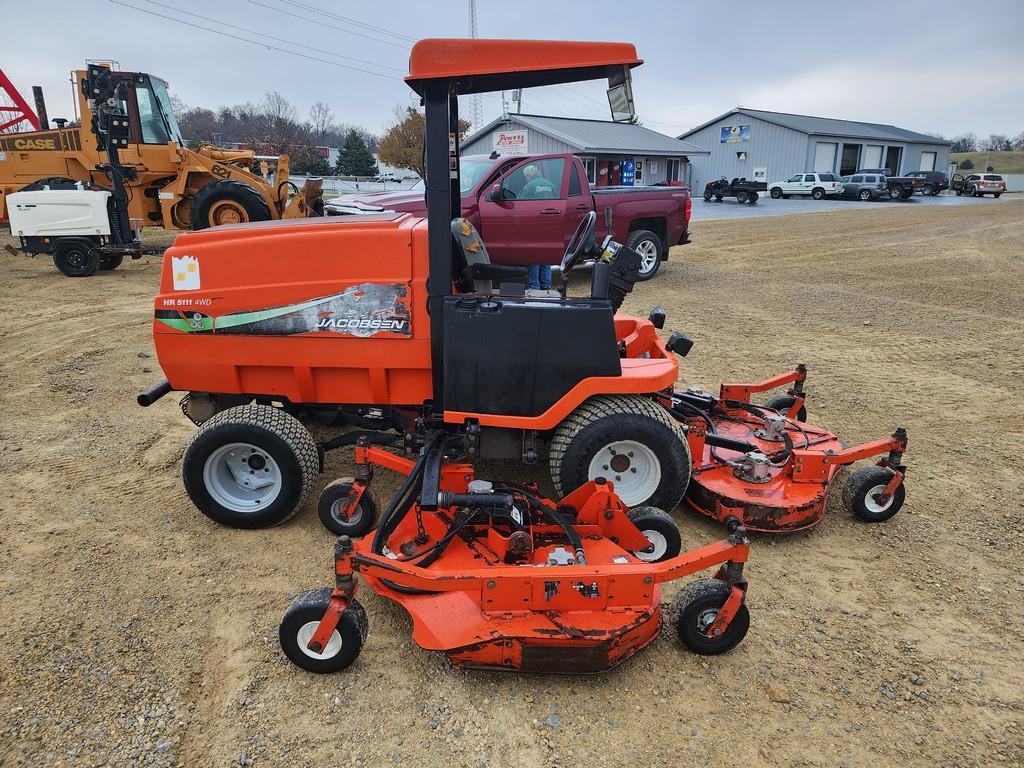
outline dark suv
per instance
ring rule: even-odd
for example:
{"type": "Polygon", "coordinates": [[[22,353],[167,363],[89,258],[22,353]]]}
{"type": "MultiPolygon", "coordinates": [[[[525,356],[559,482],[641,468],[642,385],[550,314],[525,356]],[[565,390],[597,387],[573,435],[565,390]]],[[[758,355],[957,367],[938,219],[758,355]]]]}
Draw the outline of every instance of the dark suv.
{"type": "Polygon", "coordinates": [[[936,195],[950,187],[948,175],[942,172],[936,171],[919,171],[906,173],[906,176],[921,179],[920,188],[921,194],[925,196],[932,196],[936,195]]]}

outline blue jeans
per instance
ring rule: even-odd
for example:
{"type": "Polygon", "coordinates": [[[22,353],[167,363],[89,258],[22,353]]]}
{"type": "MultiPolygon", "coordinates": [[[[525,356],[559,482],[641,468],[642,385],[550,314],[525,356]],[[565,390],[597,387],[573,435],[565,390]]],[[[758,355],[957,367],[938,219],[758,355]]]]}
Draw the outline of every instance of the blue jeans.
{"type": "Polygon", "coordinates": [[[552,278],[552,270],[550,265],[535,265],[528,265],[527,285],[527,289],[536,289],[547,290],[551,288],[552,278]]]}

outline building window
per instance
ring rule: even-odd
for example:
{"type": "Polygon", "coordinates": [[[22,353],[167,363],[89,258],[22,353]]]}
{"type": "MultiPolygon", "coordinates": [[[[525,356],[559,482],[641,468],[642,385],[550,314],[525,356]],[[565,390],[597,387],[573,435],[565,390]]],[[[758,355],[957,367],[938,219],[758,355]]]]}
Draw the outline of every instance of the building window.
{"type": "Polygon", "coordinates": [[[591,184],[595,184],[597,179],[597,163],[595,158],[591,157],[581,158],[584,164],[588,181],[591,184]]]}
{"type": "Polygon", "coordinates": [[[666,181],[680,181],[680,160],[676,159],[667,159],[667,172],[666,181]]]}

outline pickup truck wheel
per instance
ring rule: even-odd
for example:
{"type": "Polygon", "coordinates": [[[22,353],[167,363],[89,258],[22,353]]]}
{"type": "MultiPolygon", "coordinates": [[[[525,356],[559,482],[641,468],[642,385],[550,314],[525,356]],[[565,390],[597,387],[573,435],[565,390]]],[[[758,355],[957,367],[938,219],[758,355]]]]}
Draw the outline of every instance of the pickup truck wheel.
{"type": "Polygon", "coordinates": [[[825,195],[824,189],[820,188],[816,188],[812,190],[812,198],[815,200],[820,200],[824,199],[825,195]]]}
{"type": "Polygon", "coordinates": [[[736,196],[737,202],[741,204],[746,203],[749,197],[747,191],[743,190],[738,190],[736,196]]]}
{"type": "Polygon", "coordinates": [[[897,200],[901,199],[903,194],[902,189],[899,187],[894,186],[889,188],[889,195],[890,199],[897,200]]]}
{"type": "Polygon", "coordinates": [[[759,194],[755,191],[750,193],[748,200],[751,203],[756,203],[759,198],[759,194]]]}
{"type": "Polygon", "coordinates": [[[907,189],[905,188],[903,191],[902,199],[907,200],[912,198],[914,192],[913,188],[907,189]]]}
{"type": "Polygon", "coordinates": [[[647,230],[636,230],[629,235],[626,246],[640,254],[641,260],[640,269],[637,280],[642,281],[649,280],[655,276],[660,266],[662,260],[663,246],[659,235],[647,230]]]}
{"type": "Polygon", "coordinates": [[[862,189],[859,193],[860,200],[865,201],[869,201],[872,196],[870,190],[866,189],[862,189]]]}
{"type": "Polygon", "coordinates": [[[779,199],[783,197],[782,189],[776,187],[771,189],[770,194],[772,199],[779,199]]]}

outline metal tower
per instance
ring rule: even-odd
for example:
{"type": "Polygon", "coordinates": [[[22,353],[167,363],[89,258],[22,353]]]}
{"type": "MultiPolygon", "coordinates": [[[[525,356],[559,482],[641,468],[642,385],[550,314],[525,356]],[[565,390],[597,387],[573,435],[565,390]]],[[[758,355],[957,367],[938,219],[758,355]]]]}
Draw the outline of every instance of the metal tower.
{"type": "MultiPolygon", "coordinates": [[[[483,126],[483,113],[482,96],[479,94],[470,95],[470,113],[474,132],[483,126]]],[[[477,12],[476,0],[468,0],[469,22],[469,34],[470,38],[474,39],[478,38],[477,12]]]]}

